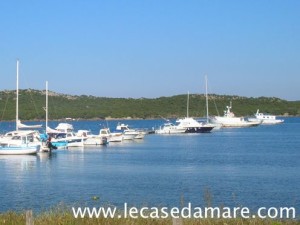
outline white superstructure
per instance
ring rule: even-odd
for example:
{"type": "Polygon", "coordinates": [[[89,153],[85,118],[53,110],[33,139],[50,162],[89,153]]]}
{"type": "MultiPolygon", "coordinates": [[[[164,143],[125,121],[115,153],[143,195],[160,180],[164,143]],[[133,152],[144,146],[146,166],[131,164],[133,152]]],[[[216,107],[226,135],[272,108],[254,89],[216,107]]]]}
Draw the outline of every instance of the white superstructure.
{"type": "Polygon", "coordinates": [[[285,121],[281,119],[277,119],[275,115],[271,115],[265,114],[259,112],[259,109],[258,109],[255,115],[255,118],[249,119],[250,121],[261,120],[262,122],[262,124],[277,124],[282,123],[285,121]]]}
{"type": "Polygon", "coordinates": [[[230,106],[226,106],[227,110],[224,111],[224,116],[216,116],[211,118],[211,120],[213,123],[221,125],[223,127],[246,127],[257,126],[262,123],[261,122],[260,120],[254,121],[249,121],[247,120],[243,117],[236,117],[233,112],[231,112],[232,107],[230,102],[230,106]]]}
{"type": "Polygon", "coordinates": [[[157,130],[154,132],[157,134],[174,134],[185,133],[186,129],[187,128],[183,128],[175,125],[169,122],[166,123],[157,130]]]}

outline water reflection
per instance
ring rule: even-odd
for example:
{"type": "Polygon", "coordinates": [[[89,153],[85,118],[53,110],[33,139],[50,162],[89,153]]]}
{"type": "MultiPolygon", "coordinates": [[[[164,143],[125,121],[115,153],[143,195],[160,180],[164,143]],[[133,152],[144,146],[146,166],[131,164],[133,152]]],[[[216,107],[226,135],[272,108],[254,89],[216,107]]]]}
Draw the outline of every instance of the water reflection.
{"type": "Polygon", "coordinates": [[[11,171],[18,172],[26,171],[34,169],[36,167],[37,157],[36,155],[1,155],[0,158],[0,164],[2,168],[2,165],[4,170],[6,169],[11,171]]]}

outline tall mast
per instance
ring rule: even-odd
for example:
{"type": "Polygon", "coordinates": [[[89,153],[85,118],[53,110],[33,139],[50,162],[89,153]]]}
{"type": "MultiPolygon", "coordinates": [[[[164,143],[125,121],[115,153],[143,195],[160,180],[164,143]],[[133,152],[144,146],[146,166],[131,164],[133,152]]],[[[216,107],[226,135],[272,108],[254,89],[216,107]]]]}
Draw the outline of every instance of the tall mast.
{"type": "Polygon", "coordinates": [[[187,119],[189,116],[189,93],[188,91],[187,102],[187,119]]]}
{"type": "Polygon", "coordinates": [[[18,131],[18,127],[19,113],[19,60],[17,60],[17,65],[16,72],[17,70],[16,77],[17,75],[16,80],[16,131],[18,131]]]}
{"type": "Polygon", "coordinates": [[[48,120],[48,81],[46,81],[46,109],[45,107],[46,115],[46,132],[47,134],[48,120]]]}
{"type": "Polygon", "coordinates": [[[209,116],[208,101],[208,97],[207,82],[207,75],[205,75],[205,81],[206,87],[205,85],[206,89],[205,87],[206,93],[206,110],[207,124],[209,121],[209,116]]]}

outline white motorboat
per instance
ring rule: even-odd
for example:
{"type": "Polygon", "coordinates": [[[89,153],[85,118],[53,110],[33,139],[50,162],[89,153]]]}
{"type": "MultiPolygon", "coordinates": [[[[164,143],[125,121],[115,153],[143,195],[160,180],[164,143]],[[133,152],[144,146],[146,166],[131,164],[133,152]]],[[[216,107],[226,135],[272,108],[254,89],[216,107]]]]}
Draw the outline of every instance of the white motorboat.
{"type": "Polygon", "coordinates": [[[68,147],[83,147],[84,145],[84,141],[88,138],[86,137],[79,137],[72,131],[74,130],[72,124],[66,123],[59,123],[57,127],[54,129],[49,129],[47,126],[47,133],[52,139],[53,145],[55,142],[59,142],[66,141],[68,147]]]}
{"type": "Polygon", "coordinates": [[[139,131],[134,129],[130,129],[128,126],[128,125],[118,123],[118,126],[117,124],[116,130],[122,131],[123,133],[123,140],[128,140],[139,139],[143,139],[146,134],[147,133],[143,131],[139,131]]]}
{"type": "Polygon", "coordinates": [[[108,144],[108,139],[105,137],[99,135],[95,135],[90,132],[92,131],[84,130],[78,130],[77,134],[75,134],[79,137],[87,138],[84,141],[84,145],[104,145],[108,144]]]}
{"type": "Polygon", "coordinates": [[[173,124],[173,123],[168,122],[166,123],[157,130],[154,132],[157,134],[177,134],[184,133],[186,132],[186,128],[179,127],[173,124]]]}
{"type": "Polygon", "coordinates": [[[0,152],[0,154],[5,155],[13,155],[30,154],[34,154],[36,153],[40,150],[41,146],[41,142],[35,138],[37,137],[35,136],[31,132],[25,131],[22,132],[14,133],[14,136],[10,136],[10,140],[9,138],[9,134],[3,139],[1,139],[0,152]]]}
{"type": "Polygon", "coordinates": [[[247,120],[243,117],[236,117],[232,111],[231,113],[232,106],[230,101],[230,106],[227,106],[227,110],[224,111],[224,116],[215,116],[211,118],[212,123],[220,125],[223,127],[246,127],[257,126],[262,123],[260,122],[262,121],[251,121],[247,120]]]}
{"type": "Polygon", "coordinates": [[[3,146],[12,146],[16,147],[19,146],[23,146],[23,144],[25,144],[29,146],[33,146],[40,145],[42,144],[40,138],[39,132],[38,131],[24,130],[25,131],[20,130],[18,131],[14,131],[6,133],[0,140],[0,144],[3,146]]]}
{"type": "Polygon", "coordinates": [[[255,118],[249,118],[249,121],[262,121],[262,124],[266,124],[270,125],[282,123],[285,121],[281,119],[277,119],[275,115],[271,115],[265,114],[259,112],[259,109],[258,109],[255,115],[255,118]]]}
{"type": "Polygon", "coordinates": [[[104,137],[107,138],[108,142],[122,142],[123,138],[123,134],[120,132],[114,133],[116,132],[111,133],[109,128],[102,128],[101,130],[100,128],[99,135],[100,137],[104,137]]]}

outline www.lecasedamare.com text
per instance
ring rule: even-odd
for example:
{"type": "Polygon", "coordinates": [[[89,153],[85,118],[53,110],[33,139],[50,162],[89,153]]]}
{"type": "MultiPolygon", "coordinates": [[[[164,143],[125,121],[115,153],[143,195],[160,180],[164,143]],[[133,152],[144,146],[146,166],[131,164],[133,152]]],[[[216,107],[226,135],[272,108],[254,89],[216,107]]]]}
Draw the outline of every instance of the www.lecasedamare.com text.
{"type": "Polygon", "coordinates": [[[171,217],[172,218],[193,218],[197,219],[214,218],[232,219],[235,218],[243,218],[247,219],[252,218],[259,218],[263,219],[267,218],[288,219],[296,219],[296,209],[293,207],[261,207],[254,211],[252,211],[247,207],[193,207],[191,203],[186,206],[181,208],[175,207],[159,207],[143,207],[139,208],[135,207],[130,207],[125,202],[123,208],[119,210],[117,207],[76,207],[78,208],[72,207],[72,213],[75,218],[101,218],[99,217],[108,218],[141,218],[162,219],[171,217]]]}

